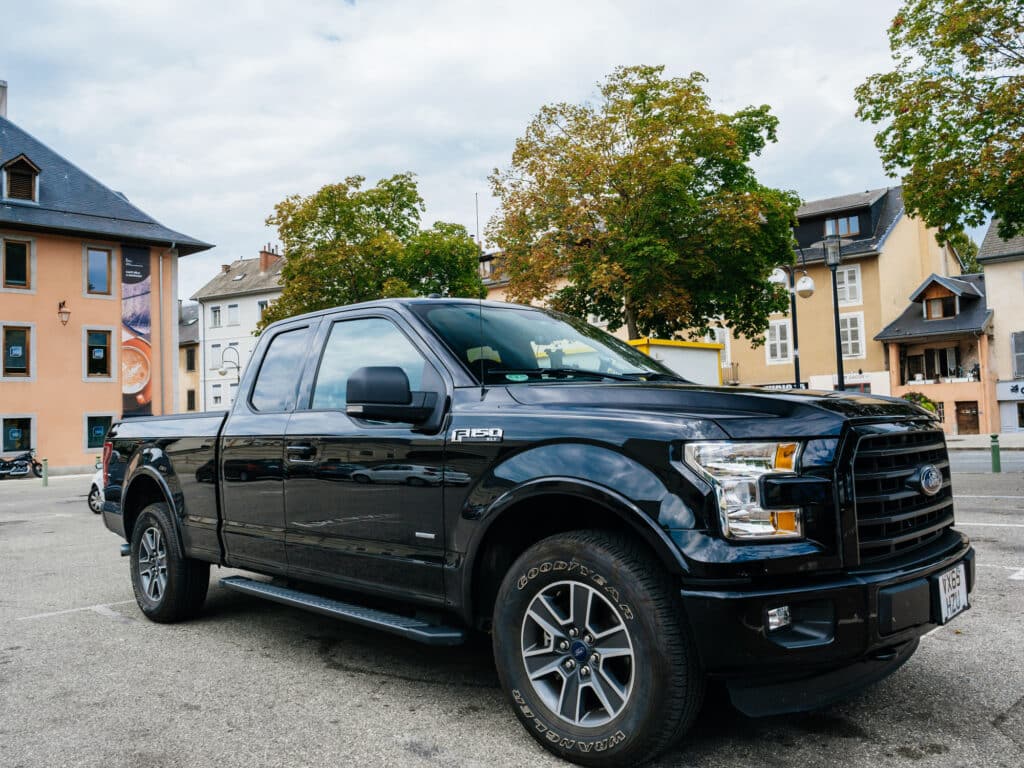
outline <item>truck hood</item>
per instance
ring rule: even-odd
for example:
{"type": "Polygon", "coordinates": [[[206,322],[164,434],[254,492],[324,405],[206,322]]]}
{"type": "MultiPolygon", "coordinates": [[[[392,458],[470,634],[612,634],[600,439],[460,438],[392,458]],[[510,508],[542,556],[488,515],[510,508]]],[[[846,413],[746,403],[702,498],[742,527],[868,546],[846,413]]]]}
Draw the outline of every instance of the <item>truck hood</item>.
{"type": "Polygon", "coordinates": [[[805,390],[773,391],[749,388],[708,387],[661,382],[655,383],[582,383],[578,384],[562,383],[520,385],[506,388],[511,398],[524,405],[530,405],[601,411],[612,409],[619,411],[657,412],[712,420],[732,438],[750,438],[766,436],[818,436],[839,435],[847,423],[853,421],[918,419],[931,416],[926,411],[901,399],[852,393],[805,390]]]}

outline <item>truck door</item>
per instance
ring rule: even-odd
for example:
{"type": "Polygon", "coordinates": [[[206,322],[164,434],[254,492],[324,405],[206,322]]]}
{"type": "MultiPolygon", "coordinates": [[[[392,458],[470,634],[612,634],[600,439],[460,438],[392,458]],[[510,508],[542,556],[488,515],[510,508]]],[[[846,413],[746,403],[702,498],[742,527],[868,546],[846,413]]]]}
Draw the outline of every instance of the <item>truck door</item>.
{"type": "Polygon", "coordinates": [[[346,415],[346,392],[349,375],[366,366],[398,366],[407,374],[412,391],[435,391],[442,400],[447,396],[443,368],[421,351],[399,318],[383,311],[377,316],[340,315],[326,331],[322,356],[309,393],[309,408],[298,408],[289,420],[285,442],[285,505],[290,576],[408,597],[428,602],[443,600],[442,570],[444,549],[443,490],[444,431],[427,435],[414,430],[413,425],[367,421],[346,415]]]}
{"type": "Polygon", "coordinates": [[[251,363],[259,370],[247,370],[242,391],[250,393],[249,397],[236,402],[222,432],[220,459],[221,464],[222,534],[227,562],[231,565],[260,571],[285,574],[286,570],[284,497],[284,436],[289,415],[294,407],[301,372],[310,349],[311,329],[309,324],[281,329],[273,335],[262,358],[251,363]]]}

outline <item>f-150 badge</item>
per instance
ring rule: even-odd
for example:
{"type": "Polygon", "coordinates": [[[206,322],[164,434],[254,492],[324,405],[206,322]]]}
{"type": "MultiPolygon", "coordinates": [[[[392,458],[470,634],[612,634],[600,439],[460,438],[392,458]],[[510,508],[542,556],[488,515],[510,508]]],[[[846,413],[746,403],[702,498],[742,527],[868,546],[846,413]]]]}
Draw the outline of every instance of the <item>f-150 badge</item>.
{"type": "Polygon", "coordinates": [[[500,428],[461,428],[453,430],[451,438],[453,443],[474,442],[501,442],[503,438],[503,430],[500,428]]]}

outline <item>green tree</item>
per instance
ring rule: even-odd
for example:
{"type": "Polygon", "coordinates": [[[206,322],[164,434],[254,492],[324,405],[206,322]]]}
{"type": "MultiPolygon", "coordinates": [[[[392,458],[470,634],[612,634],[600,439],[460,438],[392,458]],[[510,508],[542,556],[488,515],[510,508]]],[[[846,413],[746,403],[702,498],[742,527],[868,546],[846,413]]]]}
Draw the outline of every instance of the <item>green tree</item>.
{"type": "Polygon", "coordinates": [[[420,215],[425,207],[412,173],[403,173],[382,180],[372,188],[363,189],[365,178],[355,175],[340,183],[327,185],[308,197],[294,195],[277,204],[266,224],[276,226],[286,259],[282,272],[283,293],[266,311],[257,331],[274,321],[311,311],[380,298],[438,293],[477,297],[484,291],[478,274],[477,247],[462,226],[440,222],[422,233],[419,229],[420,215]]]}
{"type": "Polygon", "coordinates": [[[963,265],[963,271],[966,273],[981,273],[982,269],[977,259],[979,248],[978,244],[963,230],[958,230],[948,234],[947,242],[955,248],[963,265]]]}
{"type": "Polygon", "coordinates": [[[894,68],[891,72],[872,75],[856,91],[859,118],[882,125],[875,138],[885,169],[895,176],[907,169],[903,181],[907,210],[939,230],[940,241],[964,227],[984,224],[990,212],[1000,219],[999,232],[1005,238],[1024,232],[1024,0],[906,0],[889,26],[889,37],[894,68]]]}
{"type": "Polygon", "coordinates": [[[489,235],[504,252],[503,274],[509,279],[510,297],[519,301],[548,300],[554,307],[583,318],[592,313],[607,321],[613,330],[625,325],[631,338],[650,334],[667,338],[682,330],[696,335],[723,317],[735,332],[759,341],[771,312],[785,308],[785,298],[765,281],[774,267],[793,260],[791,228],[799,201],[796,194],[759,185],[748,161],[776,138],[777,121],[766,106],[750,107],[728,115],[712,110],[700,72],[684,78],[664,78],[662,66],[618,67],[600,87],[599,103],[544,105],[516,143],[509,168],[494,171],[489,180],[502,206],[489,225],[489,235]]]}

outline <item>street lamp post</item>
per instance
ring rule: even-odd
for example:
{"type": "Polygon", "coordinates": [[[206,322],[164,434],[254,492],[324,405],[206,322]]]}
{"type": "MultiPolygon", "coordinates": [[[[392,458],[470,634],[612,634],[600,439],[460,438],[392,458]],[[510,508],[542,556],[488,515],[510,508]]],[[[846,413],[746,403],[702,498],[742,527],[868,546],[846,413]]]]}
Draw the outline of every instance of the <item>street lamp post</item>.
{"type": "Polygon", "coordinates": [[[787,265],[777,267],[769,277],[769,282],[778,285],[788,285],[788,290],[790,301],[790,315],[792,319],[792,330],[793,352],[795,384],[796,388],[800,388],[801,384],[796,297],[807,298],[813,295],[815,287],[813,279],[804,271],[801,277],[797,281],[795,268],[787,265]]]}
{"type": "Polygon", "coordinates": [[[845,391],[844,369],[839,318],[839,306],[836,271],[841,262],[841,242],[838,234],[826,235],[824,240],[825,262],[831,272],[834,318],[835,347],[836,353],[837,391],[845,391]]]}
{"type": "Polygon", "coordinates": [[[228,364],[234,369],[236,376],[236,384],[240,384],[240,360],[238,348],[233,346],[228,346],[222,353],[221,367],[217,370],[220,376],[224,376],[228,373],[228,364]],[[234,360],[226,359],[224,356],[230,351],[234,351],[234,360]]]}

